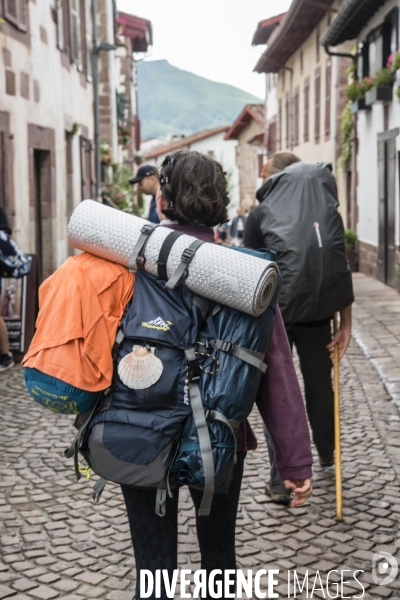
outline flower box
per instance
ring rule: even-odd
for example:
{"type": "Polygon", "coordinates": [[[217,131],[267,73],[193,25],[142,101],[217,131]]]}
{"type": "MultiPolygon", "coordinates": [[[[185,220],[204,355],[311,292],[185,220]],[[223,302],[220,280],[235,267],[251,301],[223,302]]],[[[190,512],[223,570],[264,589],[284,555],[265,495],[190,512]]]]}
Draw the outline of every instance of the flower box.
{"type": "Polygon", "coordinates": [[[396,83],[399,88],[400,86],[400,70],[399,68],[396,72],[396,83]]]}
{"type": "Polygon", "coordinates": [[[375,103],[380,103],[389,102],[393,100],[393,86],[375,86],[366,92],[365,99],[365,105],[369,106],[375,103]]]}
{"type": "Polygon", "coordinates": [[[371,107],[366,105],[365,101],[365,97],[361,97],[351,103],[351,114],[355,114],[360,111],[367,111],[371,110],[371,107]]]}

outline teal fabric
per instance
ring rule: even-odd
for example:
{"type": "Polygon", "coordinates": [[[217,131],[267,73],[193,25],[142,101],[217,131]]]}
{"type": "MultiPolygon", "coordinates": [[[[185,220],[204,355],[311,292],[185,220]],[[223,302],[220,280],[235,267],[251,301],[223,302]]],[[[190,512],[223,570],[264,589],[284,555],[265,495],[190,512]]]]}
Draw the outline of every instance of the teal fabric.
{"type": "Polygon", "coordinates": [[[93,408],[97,400],[99,392],[93,392],[85,391],[68,384],[57,378],[48,375],[36,369],[25,367],[24,372],[26,386],[29,393],[39,404],[57,413],[70,414],[78,414],[83,413],[93,408]]]}

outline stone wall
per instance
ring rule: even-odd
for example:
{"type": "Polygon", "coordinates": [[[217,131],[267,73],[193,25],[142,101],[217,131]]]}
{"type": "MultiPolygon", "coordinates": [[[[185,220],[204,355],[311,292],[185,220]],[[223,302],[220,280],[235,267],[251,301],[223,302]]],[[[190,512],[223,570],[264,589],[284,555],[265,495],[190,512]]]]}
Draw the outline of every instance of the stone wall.
{"type": "Polygon", "coordinates": [[[238,135],[238,145],[236,150],[237,154],[237,164],[239,172],[240,205],[246,213],[254,206],[258,175],[257,170],[257,157],[258,151],[257,146],[247,143],[258,134],[263,132],[263,126],[255,121],[251,121],[249,125],[238,135]]]}
{"type": "Polygon", "coordinates": [[[372,277],[377,278],[377,247],[371,244],[364,242],[360,241],[358,244],[359,258],[359,271],[367,275],[372,277]]]}

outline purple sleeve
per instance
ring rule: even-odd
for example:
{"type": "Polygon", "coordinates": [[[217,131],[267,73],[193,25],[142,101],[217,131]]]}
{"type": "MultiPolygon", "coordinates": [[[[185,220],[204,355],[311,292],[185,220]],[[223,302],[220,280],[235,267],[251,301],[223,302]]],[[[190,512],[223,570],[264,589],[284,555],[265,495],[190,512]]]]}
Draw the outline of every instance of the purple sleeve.
{"type": "Polygon", "coordinates": [[[269,347],[264,360],[268,367],[261,380],[256,401],[261,416],[272,438],[275,448],[276,464],[282,480],[287,479],[303,479],[312,477],[312,455],[309,431],[304,403],[301,393],[285,328],[279,308],[278,307],[275,317],[274,329],[269,347]]]}

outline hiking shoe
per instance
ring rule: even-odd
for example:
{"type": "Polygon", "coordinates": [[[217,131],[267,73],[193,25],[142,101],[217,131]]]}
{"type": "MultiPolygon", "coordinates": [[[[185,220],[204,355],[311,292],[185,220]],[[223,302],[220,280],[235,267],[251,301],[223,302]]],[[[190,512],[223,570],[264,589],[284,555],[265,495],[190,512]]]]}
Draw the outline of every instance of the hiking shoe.
{"type": "Polygon", "coordinates": [[[322,467],[330,467],[334,465],[335,463],[334,459],[334,455],[332,454],[333,455],[322,457],[323,456],[319,456],[319,462],[322,467]]]}
{"type": "Polygon", "coordinates": [[[2,354],[0,357],[0,372],[2,372],[9,369],[14,366],[15,362],[14,364],[13,355],[10,353],[6,354],[2,354]]]}
{"type": "Polygon", "coordinates": [[[266,493],[271,499],[274,503],[283,505],[287,506],[290,504],[291,500],[291,494],[289,490],[286,494],[286,492],[277,492],[272,489],[269,485],[270,484],[266,484],[266,488],[265,489],[266,493]]]}

